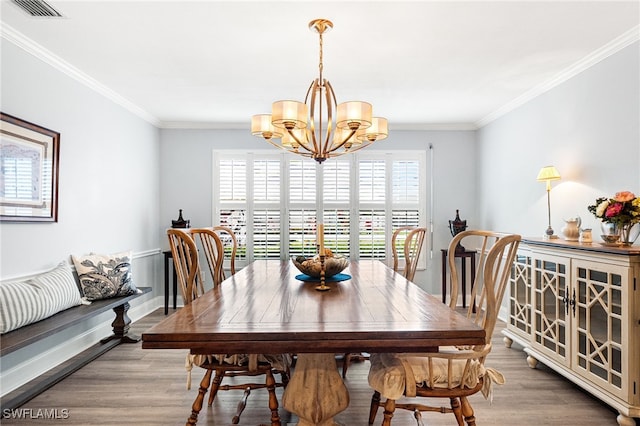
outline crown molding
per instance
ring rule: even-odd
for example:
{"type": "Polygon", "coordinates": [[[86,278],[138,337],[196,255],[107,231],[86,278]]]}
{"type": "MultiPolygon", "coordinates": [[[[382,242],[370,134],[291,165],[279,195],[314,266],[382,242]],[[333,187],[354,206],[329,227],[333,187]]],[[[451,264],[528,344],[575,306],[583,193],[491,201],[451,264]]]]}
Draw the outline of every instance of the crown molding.
{"type": "MultiPolygon", "coordinates": [[[[162,129],[183,129],[206,130],[243,130],[250,131],[250,124],[243,122],[229,122],[225,123],[217,122],[195,122],[186,121],[182,122],[161,122],[158,126],[162,129]]],[[[473,131],[477,130],[477,126],[473,123],[391,123],[390,130],[409,131],[473,131]]]]}
{"type": "MultiPolygon", "coordinates": [[[[107,87],[17,31],[3,22],[0,26],[0,36],[39,59],[78,81],[151,124],[162,129],[201,129],[224,130],[249,130],[249,123],[193,122],[163,122],[107,87]]],[[[398,123],[392,125],[394,130],[435,131],[471,131],[479,129],[555,87],[640,39],[640,26],[636,26],[561,72],[554,77],[530,90],[474,123],[398,123]]]]}
{"type": "Polygon", "coordinates": [[[232,122],[209,122],[205,121],[201,122],[183,121],[167,121],[158,123],[161,129],[183,129],[206,130],[250,130],[250,123],[232,122]]]}
{"type": "Polygon", "coordinates": [[[480,128],[537,97],[582,72],[640,39],[640,26],[636,26],[600,48],[586,56],[561,72],[554,77],[526,92],[500,108],[481,119],[475,122],[476,128],[480,128]]]}
{"type": "Polygon", "coordinates": [[[95,91],[144,120],[157,127],[161,123],[157,119],[142,109],[107,87],[54,54],[40,45],[31,40],[5,23],[0,26],[0,36],[20,48],[65,74],[85,85],[95,91]]]}
{"type": "Polygon", "coordinates": [[[478,129],[475,123],[393,123],[393,127],[390,126],[390,130],[415,131],[474,131],[478,129]]]}

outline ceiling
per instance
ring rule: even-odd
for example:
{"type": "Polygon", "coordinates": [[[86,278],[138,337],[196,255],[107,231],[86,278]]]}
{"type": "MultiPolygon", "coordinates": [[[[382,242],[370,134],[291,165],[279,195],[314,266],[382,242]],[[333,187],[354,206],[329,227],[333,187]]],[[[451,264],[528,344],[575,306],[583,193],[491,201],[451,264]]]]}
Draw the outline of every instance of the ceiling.
{"type": "Polygon", "coordinates": [[[640,1],[338,1],[151,1],[46,0],[63,18],[33,18],[9,0],[1,0],[2,36],[88,84],[155,125],[166,128],[248,128],[252,114],[270,112],[271,102],[282,99],[303,100],[309,85],[318,75],[319,45],[317,34],[308,30],[308,23],[315,18],[331,19],[335,28],[324,36],[324,78],[330,80],[338,101],[363,100],[373,103],[374,115],[388,117],[390,128],[478,128],[640,38],[640,1]]]}

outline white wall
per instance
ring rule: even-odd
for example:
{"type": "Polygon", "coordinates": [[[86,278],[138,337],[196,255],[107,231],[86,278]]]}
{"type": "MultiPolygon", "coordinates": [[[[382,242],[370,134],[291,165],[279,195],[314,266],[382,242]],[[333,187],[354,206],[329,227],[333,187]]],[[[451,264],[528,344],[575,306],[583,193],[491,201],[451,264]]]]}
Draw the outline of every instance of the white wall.
{"type": "Polygon", "coordinates": [[[545,184],[536,181],[537,172],[545,165],[554,164],[563,178],[552,183],[551,200],[551,225],[558,235],[564,225],[563,218],[579,215],[583,220],[583,227],[592,227],[595,241],[600,241],[599,223],[586,208],[599,197],[612,196],[619,191],[628,190],[640,195],[640,62],[640,46],[636,42],[483,128],[477,132],[478,152],[478,185],[479,217],[482,227],[513,231],[528,237],[542,237],[547,226],[547,202],[545,184]]]}
{"type": "MultiPolygon", "coordinates": [[[[246,130],[193,130],[165,129],[161,131],[161,212],[159,232],[163,233],[178,216],[179,209],[183,209],[184,218],[191,220],[191,226],[212,226],[212,151],[221,149],[242,150],[277,150],[266,142],[251,135],[248,125],[246,130]]],[[[446,248],[451,237],[448,227],[448,220],[455,218],[455,209],[460,209],[461,215],[472,226],[477,223],[475,216],[475,181],[476,155],[473,131],[398,131],[391,128],[390,137],[371,146],[366,150],[425,150],[429,159],[429,144],[433,145],[434,163],[434,257],[429,263],[427,272],[418,272],[416,282],[431,292],[440,294],[440,248],[446,248]]],[[[168,242],[163,241],[163,247],[168,249],[168,242]]]]}
{"type": "MultiPolygon", "coordinates": [[[[155,295],[161,294],[158,222],[159,198],[159,130],[91,89],[4,39],[0,39],[1,63],[2,112],[9,114],[60,133],[59,206],[58,223],[0,223],[0,280],[48,270],[63,260],[70,262],[70,254],[111,253],[126,250],[134,251],[132,269],[135,285],[155,287],[155,295]]],[[[114,314],[110,313],[74,327],[72,336],[62,334],[47,341],[47,346],[52,352],[47,356],[34,360],[41,352],[28,348],[2,359],[2,392],[6,393],[33,375],[50,367],[108,335],[114,314]],[[53,351],[54,345],[67,341],[73,342],[59,350],[53,351]]],[[[133,302],[129,317],[136,319],[136,307],[149,302],[153,295],[147,295],[133,302]]]]}
{"type": "Polygon", "coordinates": [[[3,39],[2,44],[2,111],[47,128],[60,132],[59,205],[58,222],[38,224],[2,222],[1,227],[1,277],[14,276],[52,267],[71,254],[108,253],[132,249],[136,253],[158,248],[159,166],[158,129],[123,109],[107,99],[3,39]]]}
{"type": "MultiPolygon", "coordinates": [[[[640,74],[640,45],[636,42],[483,128],[477,132],[479,221],[482,227],[519,233],[524,237],[542,238],[548,223],[546,185],[535,180],[540,168],[546,165],[555,165],[563,179],[553,182],[551,193],[551,225],[559,236],[564,224],[563,218],[581,216],[583,228],[592,227],[594,241],[600,241],[600,222],[586,209],[599,197],[612,197],[617,191],[629,190],[640,196],[640,74]]],[[[508,295],[503,298],[503,312],[506,312],[508,295]]]]}

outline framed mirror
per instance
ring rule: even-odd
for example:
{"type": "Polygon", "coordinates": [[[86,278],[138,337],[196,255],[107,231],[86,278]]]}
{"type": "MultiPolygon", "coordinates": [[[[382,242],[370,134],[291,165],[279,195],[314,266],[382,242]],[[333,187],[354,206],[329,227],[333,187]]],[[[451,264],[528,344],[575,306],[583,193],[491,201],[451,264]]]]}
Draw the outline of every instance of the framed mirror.
{"type": "Polygon", "coordinates": [[[0,222],[57,222],[58,198],[59,148],[60,134],[56,132],[0,112],[0,222]]]}

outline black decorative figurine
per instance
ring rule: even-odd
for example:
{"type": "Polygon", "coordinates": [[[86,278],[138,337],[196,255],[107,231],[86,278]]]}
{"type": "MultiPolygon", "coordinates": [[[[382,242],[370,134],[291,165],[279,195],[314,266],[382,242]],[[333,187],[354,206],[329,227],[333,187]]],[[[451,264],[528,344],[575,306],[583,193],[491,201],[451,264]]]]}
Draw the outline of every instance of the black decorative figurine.
{"type": "Polygon", "coordinates": [[[172,220],[172,228],[189,228],[190,226],[190,221],[188,220],[184,220],[182,214],[182,209],[179,209],[179,216],[177,220],[172,220]]]}
{"type": "MultiPolygon", "coordinates": [[[[456,209],[456,216],[453,221],[449,220],[449,226],[452,236],[455,237],[459,233],[467,229],[467,224],[466,220],[461,220],[459,216],[459,210],[456,209]]],[[[456,252],[464,252],[465,248],[459,244],[455,247],[456,252]]]]}

